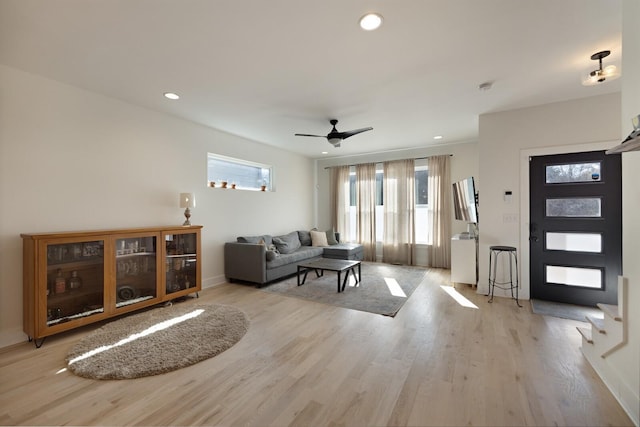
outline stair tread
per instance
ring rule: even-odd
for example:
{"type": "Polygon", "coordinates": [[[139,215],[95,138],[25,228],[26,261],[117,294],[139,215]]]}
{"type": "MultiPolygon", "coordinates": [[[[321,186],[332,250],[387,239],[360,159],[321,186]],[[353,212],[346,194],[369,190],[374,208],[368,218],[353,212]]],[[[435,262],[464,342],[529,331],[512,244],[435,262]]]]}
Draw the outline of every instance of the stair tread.
{"type": "Polygon", "coordinates": [[[612,305],[608,304],[598,303],[597,306],[607,315],[611,317],[615,320],[618,321],[622,321],[622,317],[619,315],[618,306],[616,305],[612,305]]]}
{"type": "Polygon", "coordinates": [[[592,325],[592,330],[594,329],[598,331],[599,333],[603,334],[607,333],[606,332],[604,328],[604,319],[590,316],[586,316],[587,321],[592,325]]]}
{"type": "Polygon", "coordinates": [[[591,335],[591,331],[589,329],[582,327],[576,327],[579,332],[588,343],[593,344],[593,340],[591,335]]]}

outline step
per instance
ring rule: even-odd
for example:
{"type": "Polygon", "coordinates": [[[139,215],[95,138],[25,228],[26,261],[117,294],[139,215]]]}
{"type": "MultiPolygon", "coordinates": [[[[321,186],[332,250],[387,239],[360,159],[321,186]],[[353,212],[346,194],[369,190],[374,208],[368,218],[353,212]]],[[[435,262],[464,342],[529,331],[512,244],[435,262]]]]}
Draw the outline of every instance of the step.
{"type": "Polygon", "coordinates": [[[590,316],[586,316],[587,321],[592,325],[592,330],[595,330],[594,329],[598,332],[602,334],[605,334],[606,332],[604,328],[604,319],[594,317],[590,316]]]}
{"type": "Polygon", "coordinates": [[[589,329],[582,327],[576,327],[579,332],[582,336],[587,342],[588,343],[593,344],[593,340],[591,336],[591,332],[589,329]]]}
{"type": "Polygon", "coordinates": [[[619,315],[618,306],[614,305],[598,303],[597,306],[606,314],[612,318],[616,321],[622,321],[622,317],[619,315]]]}

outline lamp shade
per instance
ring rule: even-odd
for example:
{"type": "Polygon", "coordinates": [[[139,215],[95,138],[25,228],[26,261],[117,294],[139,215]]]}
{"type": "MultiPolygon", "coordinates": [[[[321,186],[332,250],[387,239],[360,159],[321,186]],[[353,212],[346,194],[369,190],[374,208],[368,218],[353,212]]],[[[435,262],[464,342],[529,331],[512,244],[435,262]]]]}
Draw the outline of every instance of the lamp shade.
{"type": "Polygon", "coordinates": [[[194,208],[195,206],[195,199],[193,193],[180,193],[180,207],[183,208],[194,208]]]}

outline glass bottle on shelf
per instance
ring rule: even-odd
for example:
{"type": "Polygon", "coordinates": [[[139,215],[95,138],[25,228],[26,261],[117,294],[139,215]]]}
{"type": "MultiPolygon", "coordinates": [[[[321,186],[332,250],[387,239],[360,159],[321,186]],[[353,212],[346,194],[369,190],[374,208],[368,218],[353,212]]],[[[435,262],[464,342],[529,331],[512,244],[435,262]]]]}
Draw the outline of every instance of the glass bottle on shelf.
{"type": "Polygon", "coordinates": [[[81,288],[82,286],[82,280],[78,275],[78,271],[74,269],[71,273],[71,276],[69,280],[69,286],[70,290],[77,290],[81,288]]]}
{"type": "Polygon", "coordinates": [[[57,294],[64,293],[66,290],[66,280],[63,275],[61,269],[58,269],[56,275],[54,282],[54,292],[57,294]]]}

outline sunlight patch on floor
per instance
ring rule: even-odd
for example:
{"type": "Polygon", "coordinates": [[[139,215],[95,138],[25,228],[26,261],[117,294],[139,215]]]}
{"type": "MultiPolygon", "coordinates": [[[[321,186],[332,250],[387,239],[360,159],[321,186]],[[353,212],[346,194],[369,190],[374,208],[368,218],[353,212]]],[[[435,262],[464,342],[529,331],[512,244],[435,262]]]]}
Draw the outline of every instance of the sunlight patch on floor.
{"type": "Polygon", "coordinates": [[[347,286],[352,287],[358,287],[360,286],[360,282],[357,282],[355,277],[353,274],[349,274],[348,278],[348,282],[347,286]]]}
{"type": "Polygon", "coordinates": [[[478,309],[478,307],[473,303],[461,294],[454,288],[450,286],[441,285],[440,287],[455,300],[459,304],[464,307],[478,309]]]}
{"type": "Polygon", "coordinates": [[[386,284],[391,294],[394,296],[406,298],[407,296],[398,283],[396,279],[392,278],[384,278],[386,284]]]}
{"type": "Polygon", "coordinates": [[[146,329],[138,333],[133,334],[113,344],[102,346],[87,352],[70,360],[68,364],[69,365],[93,356],[116,347],[126,344],[140,338],[150,335],[154,333],[168,328],[174,325],[196,317],[203,313],[204,309],[198,309],[178,317],[161,322],[146,329]]]}

